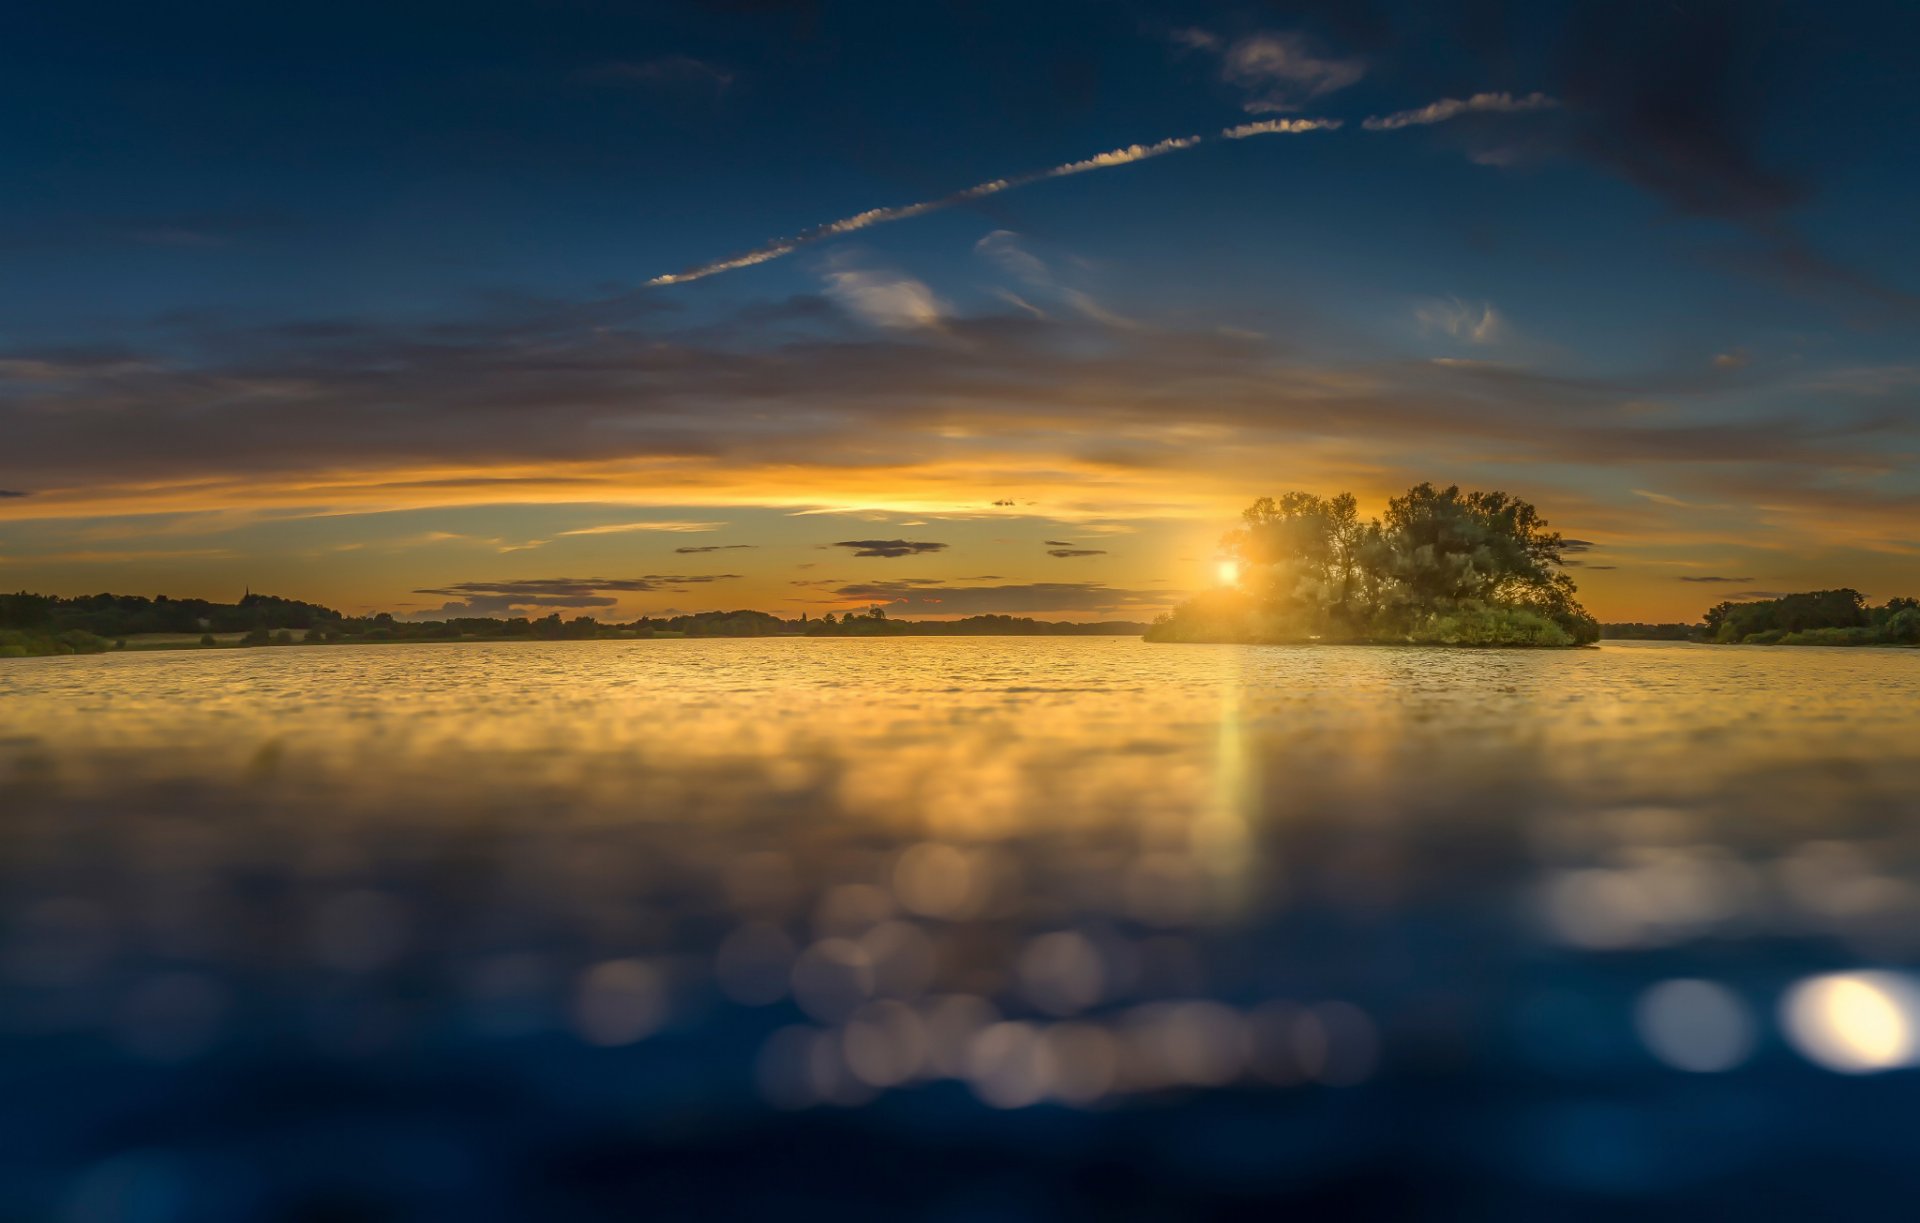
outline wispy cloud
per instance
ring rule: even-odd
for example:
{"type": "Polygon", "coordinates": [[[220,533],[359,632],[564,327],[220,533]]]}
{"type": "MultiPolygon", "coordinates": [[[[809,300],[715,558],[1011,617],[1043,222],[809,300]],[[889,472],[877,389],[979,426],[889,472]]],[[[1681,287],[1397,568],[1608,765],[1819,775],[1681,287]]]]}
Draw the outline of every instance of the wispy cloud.
{"type": "Polygon", "coordinates": [[[938,328],[945,313],[945,306],[925,283],[899,272],[860,266],[851,255],[843,253],[830,261],[822,274],[827,295],[857,317],[878,326],[893,328],[938,328]]]}
{"type": "Polygon", "coordinates": [[[736,574],[704,575],[646,575],[632,578],[566,577],[464,582],[441,587],[416,589],[413,593],[441,596],[451,600],[440,608],[413,612],[415,618],[454,615],[493,615],[533,608],[585,609],[614,607],[619,601],[615,594],[666,590],[684,592],[686,586],[738,579],[736,574]]]}
{"type": "Polygon", "coordinates": [[[706,545],[678,547],[674,549],[676,554],[702,554],[728,550],[754,549],[758,545],[746,544],[731,544],[727,545],[706,545]]]}
{"type": "Polygon", "coordinates": [[[949,546],[945,543],[926,541],[911,541],[902,539],[884,540],[869,540],[840,541],[830,546],[853,550],[855,557],[895,558],[943,551],[949,546]]]}
{"type": "Polygon", "coordinates": [[[1321,53],[1304,37],[1293,33],[1261,32],[1238,39],[1221,50],[1217,44],[1187,43],[1202,49],[1220,50],[1222,79],[1248,93],[1242,107],[1250,113],[1267,113],[1297,110],[1308,101],[1351,86],[1365,76],[1365,63],[1359,59],[1334,57],[1321,53]]]}
{"type": "Polygon", "coordinates": [[[1171,31],[1168,37],[1176,46],[1189,50],[1218,51],[1224,46],[1224,40],[1216,34],[1201,27],[1186,27],[1171,31]]]}
{"type": "Polygon", "coordinates": [[[224,548],[169,550],[83,550],[40,554],[33,558],[36,562],[75,564],[120,564],[132,562],[178,561],[228,558],[237,555],[233,550],[224,548]]]}
{"type": "Polygon", "coordinates": [[[1069,548],[1053,548],[1048,551],[1048,555],[1057,558],[1074,558],[1107,555],[1107,551],[1103,549],[1069,548]]]}
{"type": "Polygon", "coordinates": [[[1344,120],[1332,118],[1307,118],[1303,119],[1278,119],[1255,121],[1226,128],[1219,134],[1222,139],[1237,140],[1259,135],[1278,134],[1299,134],[1319,130],[1335,131],[1343,126],[1344,120]]]}
{"type": "MultiPolygon", "coordinates": [[[[807,245],[850,234],[876,226],[922,216],[1035,183],[1127,165],[1196,147],[1210,138],[1197,134],[1142,144],[1133,144],[1037,171],[980,183],[935,199],[897,206],[872,209],[768,242],[744,253],[652,278],[646,282],[650,287],[684,283],[782,258],[807,245]]],[[[1250,135],[1301,132],[1339,127],[1338,120],[1305,120],[1286,123],[1245,125],[1220,132],[1220,138],[1240,139],[1250,135]]]]}
{"type": "MultiPolygon", "coordinates": [[[[975,244],[974,253],[1017,280],[1030,292],[1056,306],[1062,305],[1102,325],[1123,330],[1137,329],[1139,323],[1110,309],[1086,291],[1062,284],[1047,263],[1022,245],[1019,235],[1007,230],[993,230],[975,244]]],[[[999,289],[1001,298],[1039,319],[1048,317],[1047,312],[1020,295],[999,289]]]]}
{"type": "Polygon", "coordinates": [[[1538,91],[1518,97],[1506,92],[1481,92],[1465,99],[1443,98],[1422,107],[1366,118],[1361,125],[1368,131],[1383,131],[1442,123],[1469,113],[1513,113],[1550,109],[1559,106],[1558,100],[1538,91]]]}
{"type": "Polygon", "coordinates": [[[1448,299],[1426,303],[1416,308],[1415,314],[1423,328],[1442,332],[1455,338],[1478,344],[1494,344],[1505,338],[1508,329],[1504,318],[1491,303],[1470,303],[1458,298],[1448,299]]]}
{"type": "Polygon", "coordinates": [[[1693,503],[1671,495],[1644,489],[1632,489],[1633,494],[1659,505],[1677,508],[1696,508],[1693,503]]]}
{"type": "Polygon", "coordinates": [[[1716,584],[1741,584],[1748,583],[1757,580],[1751,576],[1678,575],[1677,580],[1689,583],[1716,584]]]}
{"type": "Polygon", "coordinates": [[[995,229],[978,240],[973,247],[974,254],[988,261],[1009,276],[1029,286],[1051,288],[1053,284],[1053,277],[1045,262],[1022,246],[1018,233],[1005,229],[995,229]]]}
{"type": "Polygon", "coordinates": [[[1153,592],[1109,587],[1097,582],[1051,582],[993,585],[950,585],[929,581],[902,580],[842,585],[832,591],[839,599],[884,602],[902,612],[937,614],[1065,612],[1113,612],[1137,614],[1163,607],[1179,598],[1178,592],[1153,592]]]}
{"type": "Polygon", "coordinates": [[[695,533],[715,530],[725,527],[728,523],[699,521],[670,520],[666,521],[648,521],[606,524],[557,532],[557,536],[565,537],[631,533],[638,532],[695,533]]]}

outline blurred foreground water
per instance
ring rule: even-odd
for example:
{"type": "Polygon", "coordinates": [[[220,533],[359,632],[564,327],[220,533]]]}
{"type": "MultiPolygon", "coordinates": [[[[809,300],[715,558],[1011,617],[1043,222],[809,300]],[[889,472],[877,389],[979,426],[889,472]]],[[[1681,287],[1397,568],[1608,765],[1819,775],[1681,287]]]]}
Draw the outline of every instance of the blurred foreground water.
{"type": "Polygon", "coordinates": [[[1126,640],[659,641],[289,648],[23,660],[0,663],[0,1220],[827,1218],[971,1219],[1271,1217],[1276,1204],[1344,1217],[1906,1214],[1920,1179],[1920,673],[1920,652],[1621,644],[1570,652],[1167,646],[1126,640]]]}

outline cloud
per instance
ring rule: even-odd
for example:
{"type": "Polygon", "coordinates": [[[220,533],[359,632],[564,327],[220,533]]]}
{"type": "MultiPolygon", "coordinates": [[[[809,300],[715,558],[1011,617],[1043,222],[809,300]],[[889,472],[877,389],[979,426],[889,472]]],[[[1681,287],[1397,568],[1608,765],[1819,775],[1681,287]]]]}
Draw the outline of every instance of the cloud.
{"type": "Polygon", "coordinates": [[[1711,363],[1714,368],[1724,370],[1732,370],[1742,368],[1749,363],[1749,358],[1745,352],[1737,351],[1718,353],[1713,357],[1711,363]]]}
{"type": "Polygon", "coordinates": [[[1780,70],[1806,51],[1804,32],[1783,27],[1767,8],[1730,0],[1707,0],[1683,6],[1592,5],[1578,11],[1565,40],[1571,54],[1563,95],[1577,120],[1578,147],[1597,162],[1664,199],[1680,213],[1750,221],[1772,217],[1808,198],[1810,187],[1802,178],[1765,163],[1759,151],[1760,134],[1784,95],[1777,85],[1794,73],[1780,70]]]}
{"type": "Polygon", "coordinates": [[[973,253],[991,263],[1008,275],[1030,286],[1051,288],[1053,284],[1052,274],[1044,262],[1021,245],[1018,234],[1006,229],[995,229],[974,243],[973,253]]]}
{"type": "Polygon", "coordinates": [[[735,81],[736,75],[732,70],[713,63],[682,54],[675,54],[644,61],[614,61],[595,66],[584,74],[589,81],[602,84],[626,84],[668,89],[696,89],[724,93],[735,81]]]}
{"type": "Polygon", "coordinates": [[[1076,541],[1054,540],[1044,540],[1043,543],[1049,547],[1071,547],[1076,546],[1076,541]]]}
{"type": "Polygon", "coordinates": [[[1706,261],[1770,283],[1801,298],[1838,308],[1860,321],[1871,324],[1886,319],[1905,322],[1920,316],[1920,295],[1884,281],[1871,274],[1833,260],[1802,239],[1772,224],[1765,226],[1758,242],[1748,248],[1710,254],[1706,261]]]}
{"type": "Polygon", "coordinates": [[[1718,584],[1734,584],[1751,582],[1755,580],[1752,576],[1737,577],[1704,575],[1679,575],[1677,580],[1689,583],[1718,584]]]}
{"type": "Polygon", "coordinates": [[[1671,495],[1643,489],[1632,489],[1633,494],[1660,505],[1677,508],[1696,508],[1693,503],[1671,495]]]}
{"type": "Polygon", "coordinates": [[[1248,93],[1242,108],[1253,114],[1296,110],[1310,100],[1341,90],[1361,80],[1366,70],[1362,60],[1336,58],[1320,54],[1309,41],[1298,34],[1263,32],[1240,38],[1221,51],[1221,78],[1248,93]]]}
{"type": "MultiPolygon", "coordinates": [[[[1125,330],[1137,329],[1140,324],[1109,309],[1087,292],[1061,284],[1044,261],[1024,248],[1014,232],[1002,229],[991,232],[975,244],[974,253],[990,261],[1003,272],[1020,281],[1030,292],[1065,304],[1078,314],[1108,327],[1125,330]]],[[[1018,295],[1002,290],[998,295],[1017,307],[1039,318],[1049,317],[1046,312],[1018,295]]]]}
{"type": "Polygon", "coordinates": [[[1071,558],[1108,555],[1107,551],[1102,549],[1066,548],[1054,548],[1049,550],[1048,555],[1057,558],[1071,558]]]}
{"type": "Polygon", "coordinates": [[[687,533],[705,532],[722,528],[729,524],[722,522],[686,521],[641,521],[600,525],[557,532],[557,536],[565,537],[646,532],[687,533]]]}
{"type": "Polygon", "coordinates": [[[1008,498],[996,499],[992,504],[996,507],[1011,507],[1016,505],[1015,500],[1008,498]]]}
{"type": "Polygon", "coordinates": [[[1591,541],[1571,538],[1563,538],[1561,542],[1561,552],[1566,553],[1582,553],[1590,551],[1597,545],[1591,541]]]}
{"type": "Polygon", "coordinates": [[[564,609],[606,608],[618,605],[618,598],[604,592],[647,592],[663,590],[681,591],[689,585],[738,579],[738,574],[705,575],[649,575],[632,578],[550,578],[520,579],[492,582],[462,582],[443,587],[416,589],[413,593],[443,596],[451,600],[440,608],[409,613],[411,618],[500,615],[537,607],[564,609]]]}
{"type": "Polygon", "coordinates": [[[1189,27],[1172,30],[1168,35],[1169,40],[1177,46],[1190,50],[1218,52],[1224,45],[1224,40],[1217,35],[1203,28],[1195,27],[1189,27]]]}
{"type": "Polygon", "coordinates": [[[1507,328],[1504,319],[1490,303],[1473,304],[1454,297],[1424,304],[1416,308],[1416,317],[1425,329],[1441,331],[1455,338],[1478,344],[1493,344],[1505,338],[1507,328]]]}
{"type": "Polygon", "coordinates": [[[0,499],[23,498],[31,495],[25,491],[5,489],[0,489],[0,499]]]}
{"type": "Polygon", "coordinates": [[[650,287],[682,283],[780,258],[806,245],[888,223],[932,213],[1037,182],[1124,165],[1193,147],[1205,139],[1197,135],[1163,140],[1150,144],[1136,144],[1098,154],[1092,157],[1009,178],[989,180],[936,199],[906,205],[872,209],[775,240],[740,255],[697,266],[681,272],[656,276],[646,282],[650,287]]]}
{"type": "Polygon", "coordinates": [[[857,266],[852,255],[843,252],[830,260],[822,273],[827,295],[857,317],[878,326],[893,328],[938,328],[946,308],[925,283],[900,273],[857,266]]]}
{"type": "Polygon", "coordinates": [[[1336,118],[1312,118],[1308,119],[1279,119],[1256,121],[1229,127],[1220,132],[1221,139],[1238,140],[1260,135],[1275,134],[1297,134],[1321,130],[1333,131],[1342,128],[1344,121],[1336,118]]]}
{"type": "Polygon", "coordinates": [[[1390,131],[1412,126],[1422,126],[1442,123],[1466,114],[1477,113],[1514,113],[1556,108],[1560,102],[1546,94],[1535,92],[1518,97],[1506,92],[1482,92],[1464,99],[1444,98],[1419,108],[1366,118],[1361,126],[1367,131],[1390,131]]]}
{"type": "MultiPolygon", "coordinates": [[[[885,224],[926,215],[1039,182],[1122,166],[1193,148],[1209,140],[1199,134],[1125,146],[1083,159],[1015,176],[991,180],[930,200],[898,206],[875,208],[775,239],[746,252],[672,273],[657,275],[645,282],[648,286],[657,287],[684,283],[782,258],[805,246],[885,224]]],[[[1340,120],[1310,120],[1249,124],[1223,130],[1217,138],[1237,140],[1252,135],[1337,129],[1340,120]]]]}
{"type": "Polygon", "coordinates": [[[855,557],[874,557],[893,558],[944,551],[948,546],[944,543],[895,539],[891,540],[858,540],[837,542],[831,546],[854,550],[855,557]]]}
{"type": "Polygon", "coordinates": [[[678,547],[673,550],[678,554],[701,554],[727,550],[753,549],[758,545],[744,544],[731,544],[729,545],[707,545],[678,547]]]}
{"type": "Polygon", "coordinates": [[[989,586],[966,586],[921,582],[887,581],[842,585],[832,592],[840,598],[881,602],[903,613],[963,615],[976,614],[1025,614],[1039,612],[1097,612],[1143,614],[1168,605],[1180,598],[1179,592],[1154,592],[1115,588],[1094,582],[1009,584],[989,586]]]}
{"type": "Polygon", "coordinates": [[[1360,471],[1369,483],[1455,470],[1538,473],[1546,464],[1693,504],[1800,508],[1793,532],[1874,530],[1907,539],[1920,500],[1874,473],[1897,471],[1920,437],[1920,424],[1894,395],[1799,395],[1823,370],[1751,371],[1757,390],[1788,389],[1735,416],[1723,411],[1724,379],[1702,365],[1571,377],[1488,363],[1442,367],[1370,345],[1331,349],[1164,327],[1123,333],[1001,314],[949,318],[942,333],[857,327],[813,297],[685,321],[630,296],[571,302],[530,297],[426,326],[349,320],[331,328],[210,326],[182,332],[176,349],[82,361],[51,349],[3,355],[58,377],[0,383],[0,487],[34,489],[33,497],[0,500],[0,522],[217,509],[247,519],[463,505],[563,503],[579,507],[562,523],[590,525],[662,505],[661,517],[691,518],[752,506],[922,514],[982,510],[980,487],[1023,487],[1018,509],[1036,497],[1081,540],[1097,529],[1082,520],[1219,514],[1218,489],[1259,485],[1261,455],[1298,452],[1312,470],[1360,471]],[[1660,414],[1623,412],[1633,402],[1661,402],[1660,414]]]}
{"type": "Polygon", "coordinates": [[[65,551],[35,555],[32,559],[38,562],[69,564],[124,564],[132,562],[147,562],[222,559],[238,555],[234,550],[225,548],[160,550],[137,549],[65,551]]]}

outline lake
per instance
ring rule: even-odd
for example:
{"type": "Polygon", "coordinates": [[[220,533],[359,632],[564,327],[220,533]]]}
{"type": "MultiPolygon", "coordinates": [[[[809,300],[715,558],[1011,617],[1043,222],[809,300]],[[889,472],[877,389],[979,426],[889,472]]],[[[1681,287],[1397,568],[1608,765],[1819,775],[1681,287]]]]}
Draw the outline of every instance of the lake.
{"type": "Polygon", "coordinates": [[[1575,652],[1151,645],[1130,639],[900,639],[386,645],[135,653],[0,662],[1,903],[1,1217],[68,1219],[806,1217],[866,1210],[900,1218],[1217,1217],[1285,1203],[1321,1211],[1529,1218],[1580,1211],[1880,1207],[1920,1187],[1906,1120],[1920,1103],[1920,763],[1920,651],[1613,643],[1575,652]]]}

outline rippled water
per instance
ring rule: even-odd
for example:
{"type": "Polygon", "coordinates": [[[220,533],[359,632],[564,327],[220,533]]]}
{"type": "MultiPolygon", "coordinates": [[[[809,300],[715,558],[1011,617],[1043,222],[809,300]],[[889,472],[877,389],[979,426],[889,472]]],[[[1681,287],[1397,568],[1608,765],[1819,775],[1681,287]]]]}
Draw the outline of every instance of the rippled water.
{"type": "Polygon", "coordinates": [[[8,1046],[0,1216],[25,1218],[630,1217],[636,1201],[676,1218],[882,1210],[899,1217],[1199,1217],[1281,1200],[1359,1211],[1499,1215],[1588,1207],[1862,1200],[1914,1177],[1885,1119],[1919,1103],[1920,1004],[1905,972],[1920,952],[1920,652],[1618,644],[1567,652],[1157,646],[1127,639],[658,641],[286,648],[19,660],[0,664],[0,777],[6,785],[0,977],[8,1046]]]}

